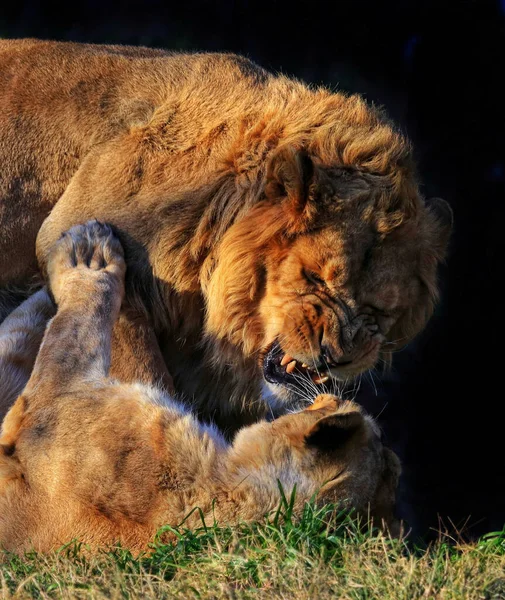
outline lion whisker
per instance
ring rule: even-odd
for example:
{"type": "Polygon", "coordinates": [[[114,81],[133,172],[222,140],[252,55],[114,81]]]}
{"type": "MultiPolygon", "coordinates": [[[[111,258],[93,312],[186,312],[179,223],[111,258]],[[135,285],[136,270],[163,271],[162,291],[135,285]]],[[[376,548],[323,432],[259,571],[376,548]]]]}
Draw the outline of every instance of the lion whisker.
{"type": "Polygon", "coordinates": [[[369,379],[373,387],[375,392],[375,396],[378,396],[378,393],[373,376],[371,368],[366,371],[366,373],[369,377],[369,379]]]}

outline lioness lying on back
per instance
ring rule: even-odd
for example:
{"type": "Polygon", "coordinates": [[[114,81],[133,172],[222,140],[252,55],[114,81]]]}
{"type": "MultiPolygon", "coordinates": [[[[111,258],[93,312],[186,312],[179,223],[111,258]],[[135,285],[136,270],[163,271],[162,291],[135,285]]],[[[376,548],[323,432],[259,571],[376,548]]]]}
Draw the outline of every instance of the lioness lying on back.
{"type": "MultiPolygon", "coordinates": [[[[230,446],[214,427],[202,424],[164,393],[152,386],[120,384],[108,378],[111,332],[123,298],[125,265],[120,244],[107,227],[96,222],[73,228],[57,243],[50,256],[48,267],[51,289],[59,309],[46,332],[29,381],[4,421],[0,441],[0,545],[16,552],[32,547],[44,552],[76,538],[94,546],[118,542],[134,551],[146,548],[157,529],[165,523],[178,524],[194,506],[199,506],[207,519],[232,522],[255,519],[275,508],[278,502],[278,480],[288,495],[296,484],[296,510],[315,494],[320,502],[336,502],[364,511],[370,510],[373,517],[392,527],[394,496],[399,470],[397,456],[382,446],[376,425],[353,403],[340,401],[332,396],[320,396],[310,408],[269,423],[264,421],[241,430],[230,446]]],[[[1,325],[5,332],[15,314],[1,325]]]]}

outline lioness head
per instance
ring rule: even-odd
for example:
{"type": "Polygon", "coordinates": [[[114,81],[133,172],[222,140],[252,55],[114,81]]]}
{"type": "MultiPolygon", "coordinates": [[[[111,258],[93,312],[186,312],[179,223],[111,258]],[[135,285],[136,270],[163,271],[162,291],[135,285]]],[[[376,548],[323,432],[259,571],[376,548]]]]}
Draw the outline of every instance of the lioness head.
{"type": "Polygon", "coordinates": [[[418,190],[408,143],[387,124],[376,125],[378,131],[369,130],[361,146],[344,145],[339,149],[337,140],[322,136],[313,138],[303,149],[288,145],[279,147],[270,157],[257,202],[227,230],[214,256],[215,264],[207,289],[207,333],[215,341],[225,341],[239,356],[254,357],[266,381],[280,398],[294,402],[310,388],[316,392],[333,382],[345,382],[375,365],[381,356],[387,360],[393,351],[406,343],[423,328],[432,313],[437,296],[436,270],[445,253],[452,223],[452,212],[443,200],[424,201],[418,190]]]}
{"type": "Polygon", "coordinates": [[[383,521],[392,533],[398,533],[398,523],[394,514],[397,485],[401,469],[397,456],[382,444],[380,431],[373,419],[363,414],[359,406],[351,402],[344,402],[331,395],[325,394],[317,397],[313,405],[298,413],[283,416],[270,423],[261,423],[245,428],[238,433],[233,445],[232,460],[236,466],[237,476],[242,481],[247,473],[248,484],[258,489],[272,481],[269,465],[283,466],[279,479],[288,495],[295,485],[301,498],[315,496],[320,504],[332,503],[345,507],[352,507],[367,516],[371,515],[379,526],[383,521]]]}

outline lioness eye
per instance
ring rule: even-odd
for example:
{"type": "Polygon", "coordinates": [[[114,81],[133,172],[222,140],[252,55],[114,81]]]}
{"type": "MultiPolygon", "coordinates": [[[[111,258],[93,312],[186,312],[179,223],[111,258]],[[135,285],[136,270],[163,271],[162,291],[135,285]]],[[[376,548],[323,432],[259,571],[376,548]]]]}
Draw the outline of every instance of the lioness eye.
{"type": "Polygon", "coordinates": [[[316,273],[312,271],[304,271],[304,275],[307,280],[311,283],[317,286],[325,286],[326,284],[323,278],[316,273]]]}

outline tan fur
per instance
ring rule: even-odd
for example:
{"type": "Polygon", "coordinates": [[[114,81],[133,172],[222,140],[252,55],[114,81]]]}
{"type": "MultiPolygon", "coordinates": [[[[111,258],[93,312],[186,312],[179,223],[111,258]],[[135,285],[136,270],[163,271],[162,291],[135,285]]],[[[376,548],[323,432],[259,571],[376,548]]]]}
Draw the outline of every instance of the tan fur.
{"type": "MultiPolygon", "coordinates": [[[[306,501],[316,495],[319,502],[333,502],[372,515],[376,523],[395,529],[393,506],[399,470],[398,460],[392,452],[382,446],[376,424],[354,404],[329,396],[320,396],[309,410],[281,417],[272,423],[261,422],[241,430],[231,446],[213,426],[203,425],[164,392],[147,385],[116,383],[107,376],[113,323],[118,314],[124,290],[125,265],[120,245],[107,226],[94,222],[74,228],[59,241],[48,257],[48,272],[58,311],[47,328],[30,380],[3,423],[0,441],[0,547],[18,552],[32,548],[46,552],[76,538],[93,547],[119,542],[134,551],[145,550],[160,525],[180,523],[193,507],[200,507],[207,523],[258,519],[276,508],[279,500],[278,481],[289,496],[296,485],[295,513],[299,513],[306,501]]],[[[196,514],[185,523],[192,527],[200,522],[196,514]]]]}
{"type": "MultiPolygon", "coordinates": [[[[263,358],[276,342],[291,356],[316,368],[325,356],[350,364],[331,369],[332,378],[342,381],[375,365],[380,353],[386,356],[422,329],[430,315],[437,295],[436,266],[443,257],[449,232],[448,212],[439,201],[428,208],[418,190],[409,144],[381,112],[358,97],[312,88],[283,76],[274,76],[240,56],[220,54],[179,55],[142,48],[1,40],[0,67],[5,82],[0,89],[0,285],[23,286],[36,271],[35,238],[40,263],[44,268],[50,248],[66,228],[94,217],[113,224],[125,248],[128,265],[128,302],[138,310],[151,314],[177,393],[203,416],[231,429],[264,415],[267,406],[261,398],[263,358]]],[[[286,386],[272,385],[274,396],[291,402],[299,396],[286,386]]]]}

